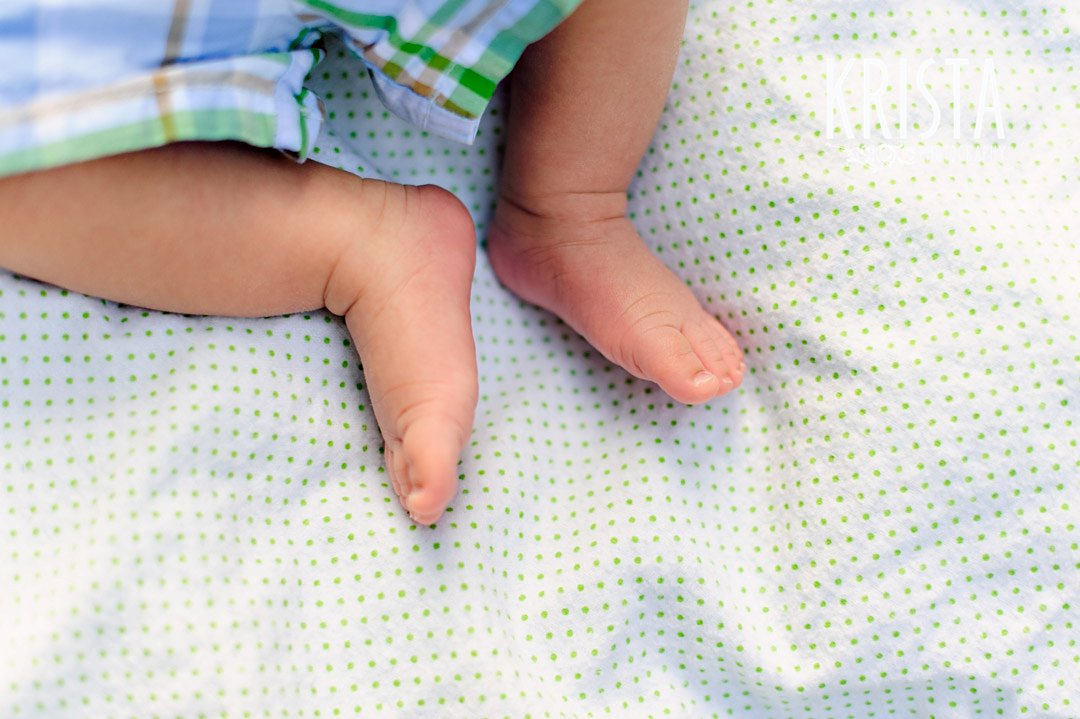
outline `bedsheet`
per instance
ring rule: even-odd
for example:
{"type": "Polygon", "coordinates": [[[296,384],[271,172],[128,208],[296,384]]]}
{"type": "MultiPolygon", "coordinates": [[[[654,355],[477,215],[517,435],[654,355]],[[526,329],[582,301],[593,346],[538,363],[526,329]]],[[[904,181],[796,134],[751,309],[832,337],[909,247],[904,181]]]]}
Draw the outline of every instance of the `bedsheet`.
{"type": "MultiPolygon", "coordinates": [[[[698,407],[684,407],[604,361],[565,325],[500,288],[481,252],[472,299],[482,388],[474,432],[461,464],[461,493],[436,529],[412,526],[391,496],[363,377],[341,321],[323,312],[253,320],[164,314],[90,298],[0,271],[0,717],[41,717],[1046,717],[1080,717],[1077,383],[1079,364],[1077,5],[1017,2],[716,2],[694,3],[670,100],[631,191],[631,211],[644,238],[738,336],[751,372],[736,394],[698,407]]],[[[328,124],[314,157],[351,171],[449,187],[471,207],[482,240],[495,191],[503,114],[496,104],[471,149],[424,135],[385,113],[365,76],[334,46],[314,81],[326,101],[328,124]]]]}

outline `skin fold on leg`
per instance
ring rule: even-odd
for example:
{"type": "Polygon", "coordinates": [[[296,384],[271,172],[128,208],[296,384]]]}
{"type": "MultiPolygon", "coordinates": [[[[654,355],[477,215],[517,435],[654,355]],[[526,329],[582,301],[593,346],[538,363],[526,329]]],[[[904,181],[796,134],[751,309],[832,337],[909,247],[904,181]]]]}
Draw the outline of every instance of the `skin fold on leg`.
{"type": "Polygon", "coordinates": [[[499,201],[488,239],[489,257],[500,280],[523,298],[557,314],[611,360],[638,377],[654,381],[675,399],[688,403],[703,402],[736,388],[746,371],[738,344],[729,332],[701,306],[690,290],[649,251],[627,217],[626,191],[655,130],[671,82],[687,12],[687,0],[584,0],[577,10],[549,35],[528,48],[512,74],[507,143],[499,201]]]}
{"type": "Polygon", "coordinates": [[[469,310],[469,295],[475,258],[474,228],[468,212],[450,193],[432,186],[410,187],[362,179],[317,163],[298,164],[277,154],[230,143],[185,143],[0,179],[0,214],[6,221],[0,233],[0,267],[75,291],[145,308],[184,313],[255,317],[326,308],[344,318],[362,359],[375,414],[385,440],[388,472],[404,507],[417,522],[432,523],[439,518],[457,491],[457,462],[471,430],[477,395],[476,365],[469,310]]]}

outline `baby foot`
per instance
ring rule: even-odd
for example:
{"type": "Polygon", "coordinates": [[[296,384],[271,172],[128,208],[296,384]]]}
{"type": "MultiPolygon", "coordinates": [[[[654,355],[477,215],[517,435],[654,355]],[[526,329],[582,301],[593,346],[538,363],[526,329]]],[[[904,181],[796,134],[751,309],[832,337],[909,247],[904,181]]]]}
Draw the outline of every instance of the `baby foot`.
{"type": "Polygon", "coordinates": [[[435,523],[457,492],[457,463],[471,431],[477,396],[477,374],[469,305],[469,297],[475,260],[474,228],[468,211],[450,193],[435,186],[410,187],[366,180],[358,203],[378,208],[373,222],[336,262],[325,291],[326,307],[336,314],[344,315],[362,361],[373,408],[385,442],[385,460],[392,485],[406,511],[419,524],[435,523]]]}
{"type": "Polygon", "coordinates": [[[650,252],[626,216],[625,198],[621,193],[564,195],[527,203],[500,197],[488,239],[488,253],[493,269],[502,282],[522,298],[554,312],[595,346],[604,356],[637,377],[653,381],[676,400],[689,404],[705,402],[740,385],[746,369],[739,346],[729,332],[703,308],[690,290],[650,252]]]}

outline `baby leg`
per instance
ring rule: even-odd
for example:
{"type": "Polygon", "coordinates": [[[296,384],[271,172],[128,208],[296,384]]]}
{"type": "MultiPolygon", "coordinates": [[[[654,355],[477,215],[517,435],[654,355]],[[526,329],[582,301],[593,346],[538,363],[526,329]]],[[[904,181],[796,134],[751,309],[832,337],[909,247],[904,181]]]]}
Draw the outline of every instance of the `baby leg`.
{"type": "Polygon", "coordinates": [[[456,492],[457,461],[470,432],[477,394],[477,377],[468,301],[475,256],[473,225],[466,209],[449,193],[434,187],[409,187],[362,179],[313,162],[299,165],[276,154],[230,143],[177,144],[0,180],[0,266],[77,291],[147,308],[194,314],[265,316],[325,307],[344,318],[362,359],[373,407],[385,441],[387,465],[395,491],[416,522],[434,523],[456,492]]]}
{"type": "Polygon", "coordinates": [[[626,191],[654,131],[670,85],[686,15],[686,0],[587,0],[551,34],[528,48],[512,75],[507,147],[500,197],[488,241],[489,257],[501,281],[524,298],[557,313],[608,358],[639,377],[655,381],[675,399],[689,403],[706,401],[739,385],[746,370],[737,343],[716,319],[704,311],[690,290],[649,251],[627,217],[626,191]]]}

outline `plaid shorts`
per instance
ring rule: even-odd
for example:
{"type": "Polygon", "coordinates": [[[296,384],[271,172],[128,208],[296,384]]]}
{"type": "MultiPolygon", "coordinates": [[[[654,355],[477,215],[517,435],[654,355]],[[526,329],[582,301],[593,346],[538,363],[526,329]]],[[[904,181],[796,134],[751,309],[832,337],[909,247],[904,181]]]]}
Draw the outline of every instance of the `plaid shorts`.
{"type": "Polygon", "coordinates": [[[474,139],[479,120],[499,81],[508,74],[526,46],[546,34],[573,10],[580,0],[189,0],[1,0],[0,5],[0,176],[66,164],[186,140],[239,140],[256,146],[280,148],[304,159],[311,150],[322,119],[318,98],[303,85],[308,74],[321,57],[320,40],[326,32],[338,34],[371,74],[381,98],[392,111],[433,134],[468,143],[474,139]]]}

